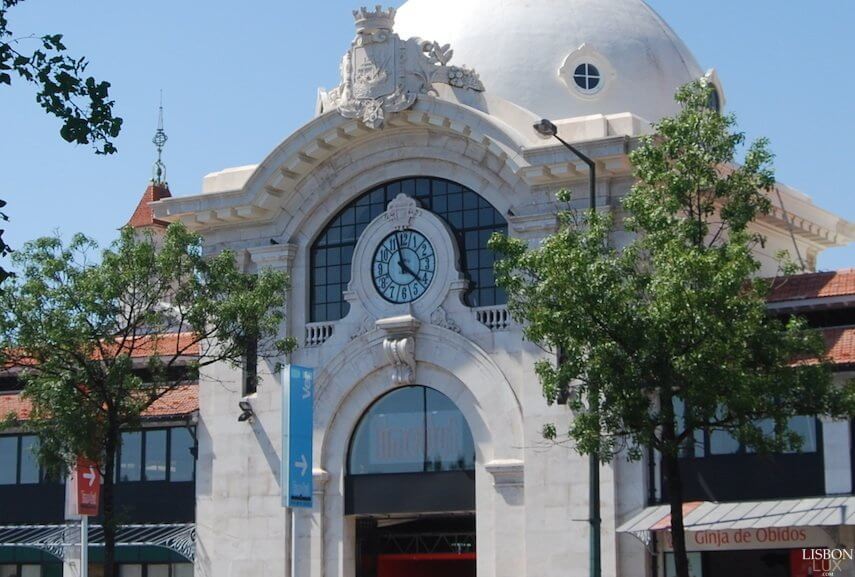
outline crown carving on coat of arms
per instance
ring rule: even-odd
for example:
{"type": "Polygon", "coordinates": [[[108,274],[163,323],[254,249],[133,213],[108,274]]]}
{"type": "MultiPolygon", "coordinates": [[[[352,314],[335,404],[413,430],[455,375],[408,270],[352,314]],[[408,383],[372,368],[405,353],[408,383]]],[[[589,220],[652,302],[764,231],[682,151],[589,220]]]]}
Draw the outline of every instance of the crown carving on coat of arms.
{"type": "Polygon", "coordinates": [[[365,7],[361,7],[357,10],[353,11],[357,32],[375,30],[392,30],[394,26],[394,21],[396,12],[396,8],[389,8],[384,10],[381,5],[376,5],[373,11],[365,7]]]}

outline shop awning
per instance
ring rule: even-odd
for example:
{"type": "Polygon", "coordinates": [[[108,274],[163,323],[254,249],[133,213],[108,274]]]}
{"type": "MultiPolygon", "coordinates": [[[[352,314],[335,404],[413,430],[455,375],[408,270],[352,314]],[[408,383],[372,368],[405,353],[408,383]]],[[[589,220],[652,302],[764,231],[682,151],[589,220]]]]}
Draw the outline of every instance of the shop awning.
{"type": "MultiPolygon", "coordinates": [[[[60,559],[64,559],[68,547],[80,544],[80,523],[69,522],[65,524],[49,525],[0,525],[0,546],[16,546],[29,547],[44,550],[60,559]]],[[[117,546],[158,546],[174,551],[192,562],[195,558],[195,523],[187,524],[133,524],[120,526],[117,531],[117,546]]],[[[103,527],[94,524],[89,526],[89,546],[104,546],[103,527]]]]}
{"type": "MultiPolygon", "coordinates": [[[[689,532],[792,527],[830,527],[855,524],[855,496],[827,496],[813,498],[723,503],[701,501],[684,503],[683,508],[685,529],[689,532]]],[[[671,526],[670,505],[660,505],[643,509],[617,528],[618,532],[637,534],[644,532],[669,530],[671,526]]]]}

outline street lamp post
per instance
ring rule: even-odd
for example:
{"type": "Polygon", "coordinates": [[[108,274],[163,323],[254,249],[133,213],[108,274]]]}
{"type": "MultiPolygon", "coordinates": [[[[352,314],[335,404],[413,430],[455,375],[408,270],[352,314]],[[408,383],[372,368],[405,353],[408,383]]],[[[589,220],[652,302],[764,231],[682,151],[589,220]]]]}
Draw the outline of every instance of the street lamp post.
{"type": "MultiPolygon", "coordinates": [[[[599,473],[599,456],[596,452],[589,455],[589,506],[590,546],[589,573],[591,577],[601,577],[601,529],[599,473]]],[[[596,210],[596,166],[594,161],[559,136],[557,126],[548,119],[543,119],[532,127],[542,136],[554,138],[586,164],[589,170],[589,207],[592,213],[596,210]]],[[[599,411],[599,394],[597,386],[592,386],[589,392],[589,405],[592,412],[597,415],[599,411]]]]}

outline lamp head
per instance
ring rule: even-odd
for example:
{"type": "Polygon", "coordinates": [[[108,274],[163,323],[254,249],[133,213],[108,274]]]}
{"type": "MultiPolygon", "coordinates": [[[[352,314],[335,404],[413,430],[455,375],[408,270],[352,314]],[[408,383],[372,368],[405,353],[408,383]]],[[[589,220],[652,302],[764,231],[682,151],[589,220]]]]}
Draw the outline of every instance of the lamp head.
{"type": "Polygon", "coordinates": [[[254,412],[250,403],[244,399],[239,402],[239,407],[242,412],[238,418],[238,422],[244,422],[252,419],[254,415],[254,412]]]}
{"type": "Polygon", "coordinates": [[[542,119],[541,121],[533,125],[533,127],[541,136],[548,137],[553,137],[557,136],[558,132],[558,128],[554,123],[547,119],[542,119]]]}

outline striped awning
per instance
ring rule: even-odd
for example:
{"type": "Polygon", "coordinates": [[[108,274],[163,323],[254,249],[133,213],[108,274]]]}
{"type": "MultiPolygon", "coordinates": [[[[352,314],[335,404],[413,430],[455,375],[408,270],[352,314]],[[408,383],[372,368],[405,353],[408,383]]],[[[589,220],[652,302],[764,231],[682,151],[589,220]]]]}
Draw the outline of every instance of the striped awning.
{"type": "MultiPolygon", "coordinates": [[[[830,527],[855,524],[855,496],[827,496],[813,498],[722,503],[700,501],[684,503],[683,508],[685,530],[690,532],[781,527],[830,527]]],[[[671,526],[670,505],[659,505],[643,509],[617,528],[618,532],[637,534],[641,532],[669,530],[671,526]]]]}

